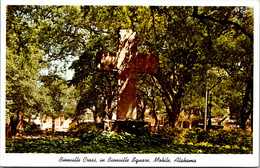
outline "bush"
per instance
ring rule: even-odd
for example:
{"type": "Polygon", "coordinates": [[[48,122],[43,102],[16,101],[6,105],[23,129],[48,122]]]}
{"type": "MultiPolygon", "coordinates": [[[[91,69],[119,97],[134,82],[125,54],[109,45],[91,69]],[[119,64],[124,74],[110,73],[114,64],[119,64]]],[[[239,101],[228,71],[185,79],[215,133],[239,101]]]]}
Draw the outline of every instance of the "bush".
{"type": "Polygon", "coordinates": [[[74,136],[82,136],[86,133],[93,132],[97,133],[101,133],[103,129],[103,125],[98,123],[91,122],[83,123],[79,123],[79,124],[75,122],[71,124],[70,125],[68,129],[68,131],[69,135],[74,136]]]}
{"type": "MultiPolygon", "coordinates": [[[[241,148],[243,147],[252,148],[252,133],[246,132],[244,130],[240,129],[220,129],[218,130],[210,130],[205,133],[205,132],[200,136],[204,138],[203,142],[204,141],[205,143],[206,141],[215,145],[223,146],[228,145],[232,147],[233,146],[238,146],[241,148]],[[208,139],[205,139],[206,137],[208,139]]],[[[201,138],[199,142],[202,142],[202,139],[201,138]]]]}
{"type": "Polygon", "coordinates": [[[28,122],[24,121],[23,125],[24,123],[24,133],[27,134],[41,134],[43,131],[39,128],[41,127],[37,126],[34,122],[28,122]]]}
{"type": "Polygon", "coordinates": [[[160,136],[165,138],[169,140],[168,141],[169,143],[174,141],[176,143],[183,143],[183,142],[185,139],[184,134],[182,133],[184,133],[182,129],[169,127],[163,127],[160,132],[159,134],[160,136]]]}
{"type": "Polygon", "coordinates": [[[243,148],[243,147],[247,148],[252,149],[253,144],[252,139],[252,133],[244,131],[245,130],[239,129],[226,129],[210,130],[204,131],[204,130],[200,128],[192,129],[183,129],[177,128],[165,127],[160,133],[161,138],[162,137],[166,137],[168,140],[172,140],[174,143],[179,144],[183,144],[188,143],[193,144],[197,144],[205,142],[214,146],[230,146],[231,148],[234,146],[238,146],[239,148],[243,148]]]}

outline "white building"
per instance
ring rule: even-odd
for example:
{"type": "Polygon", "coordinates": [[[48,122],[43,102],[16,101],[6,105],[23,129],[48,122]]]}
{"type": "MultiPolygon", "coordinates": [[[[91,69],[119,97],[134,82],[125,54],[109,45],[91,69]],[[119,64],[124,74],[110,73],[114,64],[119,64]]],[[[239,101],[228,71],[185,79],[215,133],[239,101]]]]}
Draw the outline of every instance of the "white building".
{"type": "MultiPolygon", "coordinates": [[[[48,116],[42,118],[38,117],[34,120],[34,123],[39,126],[41,130],[50,131],[52,131],[52,127],[53,121],[52,117],[48,116]]],[[[72,121],[72,120],[68,118],[68,119],[63,118],[65,117],[57,117],[54,122],[55,128],[54,126],[55,130],[55,131],[64,132],[66,132],[69,127],[69,126],[72,121]]]]}
{"type": "MultiPolygon", "coordinates": [[[[41,130],[46,131],[52,131],[53,120],[52,117],[48,116],[43,116],[45,117],[36,117],[33,121],[35,124],[39,126],[41,130]]],[[[65,117],[57,117],[54,122],[55,128],[54,126],[55,131],[62,132],[66,132],[72,122],[72,119],[70,118],[65,119],[65,117]]],[[[90,110],[88,108],[84,116],[82,116],[82,118],[80,122],[94,122],[93,112],[90,110]]]]}

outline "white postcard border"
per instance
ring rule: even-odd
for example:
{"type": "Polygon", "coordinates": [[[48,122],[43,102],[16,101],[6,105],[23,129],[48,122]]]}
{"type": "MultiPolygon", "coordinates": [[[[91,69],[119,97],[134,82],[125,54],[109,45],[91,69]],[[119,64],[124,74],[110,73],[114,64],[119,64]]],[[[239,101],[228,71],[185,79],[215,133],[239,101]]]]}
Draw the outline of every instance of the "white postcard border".
{"type": "Polygon", "coordinates": [[[80,166],[103,167],[143,167],[141,166],[150,167],[199,167],[248,167],[254,167],[259,166],[259,112],[259,103],[258,105],[259,99],[259,1],[250,0],[246,1],[245,0],[229,1],[209,1],[205,0],[203,1],[187,0],[183,1],[177,0],[178,1],[166,0],[162,1],[156,0],[144,1],[146,0],[126,1],[125,0],[116,2],[111,0],[91,1],[82,2],[81,0],[71,1],[67,0],[61,1],[40,1],[38,0],[34,1],[26,0],[22,1],[12,0],[8,1],[6,0],[2,0],[1,9],[1,87],[1,103],[0,101],[1,109],[1,137],[0,141],[1,143],[0,147],[1,153],[0,166],[17,166],[21,167],[26,166],[41,166],[75,167],[80,166]],[[13,154],[5,153],[5,100],[5,75],[5,48],[6,12],[6,5],[33,5],[31,4],[38,5],[116,5],[139,5],[172,6],[249,6],[254,7],[254,85],[254,112],[254,128],[253,139],[254,143],[253,150],[253,154],[172,154],[13,154]],[[130,160],[127,162],[108,162],[109,157],[116,159],[121,159],[126,157],[130,160]],[[153,162],[156,157],[168,159],[172,162],[159,163],[153,162]],[[63,162],[61,158],[80,160],[80,162],[63,162]],[[133,158],[140,159],[149,159],[150,162],[133,162],[133,158]],[[177,162],[178,158],[189,160],[196,160],[196,162],[177,162]],[[97,162],[83,162],[86,157],[90,159],[96,159],[97,162]],[[106,162],[99,162],[102,158],[106,162]]]}

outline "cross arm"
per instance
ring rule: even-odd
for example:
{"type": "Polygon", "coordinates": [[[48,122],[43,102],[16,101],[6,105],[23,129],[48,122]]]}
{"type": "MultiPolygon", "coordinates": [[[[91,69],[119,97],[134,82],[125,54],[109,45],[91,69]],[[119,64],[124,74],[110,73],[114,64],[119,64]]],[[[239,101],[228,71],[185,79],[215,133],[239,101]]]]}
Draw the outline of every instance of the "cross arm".
{"type": "Polygon", "coordinates": [[[152,54],[146,55],[148,54],[138,54],[137,57],[137,64],[136,69],[138,73],[145,73],[156,74],[158,71],[158,66],[159,62],[158,55],[152,54]]]}

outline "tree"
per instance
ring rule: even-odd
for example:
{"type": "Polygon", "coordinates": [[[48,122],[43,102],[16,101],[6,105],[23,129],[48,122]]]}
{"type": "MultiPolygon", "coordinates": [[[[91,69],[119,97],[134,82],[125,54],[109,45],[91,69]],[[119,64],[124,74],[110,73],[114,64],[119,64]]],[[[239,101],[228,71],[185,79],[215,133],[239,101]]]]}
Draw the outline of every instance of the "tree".
{"type": "Polygon", "coordinates": [[[81,116],[85,114],[86,110],[86,109],[90,109],[93,112],[95,123],[98,116],[103,120],[106,118],[108,119],[112,119],[112,115],[115,108],[116,94],[116,88],[115,90],[116,85],[112,77],[109,78],[109,74],[105,73],[101,73],[99,74],[95,74],[92,79],[88,83],[84,83],[84,85],[80,84],[77,85],[77,88],[81,90],[81,92],[77,105],[76,112],[74,115],[74,120],[79,120],[81,116]]]}
{"type": "Polygon", "coordinates": [[[240,122],[241,128],[246,129],[246,122],[250,115],[253,116],[253,52],[253,9],[246,7],[234,7],[224,8],[218,7],[210,8],[206,8],[202,9],[195,6],[193,12],[193,17],[197,18],[204,22],[208,25],[208,31],[210,32],[212,47],[212,55],[210,63],[215,66],[225,69],[231,78],[229,79],[233,81],[233,87],[238,88],[242,91],[241,97],[242,103],[240,109],[240,122]],[[243,88],[239,87],[243,85],[243,88]]]}
{"type": "Polygon", "coordinates": [[[52,130],[54,133],[55,129],[55,118],[63,116],[67,118],[68,118],[72,113],[73,115],[76,108],[76,99],[75,94],[72,93],[75,92],[72,85],[69,89],[66,80],[55,74],[49,74],[45,76],[42,76],[40,79],[43,84],[40,89],[44,89],[48,99],[44,100],[49,103],[50,107],[48,110],[42,113],[42,116],[48,116],[52,117],[52,130]]]}
{"type": "Polygon", "coordinates": [[[43,54],[42,50],[38,46],[37,33],[36,24],[30,22],[28,11],[32,7],[20,6],[7,6],[7,21],[6,44],[6,102],[7,106],[6,115],[8,125],[7,128],[7,136],[11,136],[11,131],[14,135],[19,130],[23,130],[23,118],[24,114],[28,114],[30,111],[34,111],[45,106],[39,102],[43,99],[40,95],[40,91],[37,84],[37,79],[39,75],[40,67],[43,67],[47,65],[43,62],[43,54]]]}
{"type": "Polygon", "coordinates": [[[23,121],[24,115],[31,116],[31,113],[37,113],[46,112],[48,106],[46,95],[40,89],[39,78],[44,69],[49,68],[50,71],[57,72],[53,60],[63,60],[68,61],[71,54],[77,54],[80,48],[80,45],[75,45],[76,41],[71,41],[71,39],[68,35],[75,37],[79,34],[83,34],[79,29],[71,27],[70,23],[77,23],[73,18],[76,10],[77,12],[77,7],[41,6],[7,6],[6,39],[6,102],[7,106],[6,110],[7,122],[7,136],[10,136],[11,129],[14,135],[18,129],[23,129],[23,121]],[[64,19],[73,20],[74,22],[65,21],[64,19]],[[73,53],[67,52],[69,50],[73,51],[73,53]]]}
{"type": "Polygon", "coordinates": [[[204,33],[205,28],[192,19],[189,14],[191,8],[181,7],[166,7],[162,8],[159,7],[155,8],[151,8],[154,15],[165,18],[165,23],[164,28],[157,27],[162,19],[155,19],[153,26],[155,37],[154,39],[158,38],[160,40],[154,40],[156,41],[155,45],[161,56],[160,59],[161,63],[160,64],[159,73],[155,75],[154,81],[154,85],[158,88],[161,93],[162,99],[165,105],[168,116],[168,124],[173,127],[177,124],[177,120],[181,110],[181,102],[183,95],[187,90],[187,86],[192,79],[191,77],[205,71],[203,65],[205,65],[205,53],[203,52],[206,44],[202,43],[198,43],[205,40],[204,33]]]}
{"type": "Polygon", "coordinates": [[[155,132],[157,129],[159,117],[164,116],[165,108],[163,105],[163,102],[160,96],[161,96],[159,91],[157,89],[153,84],[153,79],[152,81],[153,76],[152,75],[140,74],[139,76],[138,74],[138,79],[137,98],[137,106],[138,118],[136,118],[144,122],[145,113],[148,108],[149,110],[149,115],[151,115],[155,120],[155,132]],[[159,113],[160,111],[160,115],[159,113]]]}

